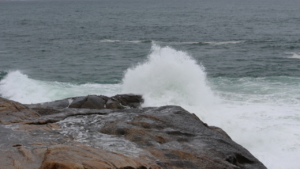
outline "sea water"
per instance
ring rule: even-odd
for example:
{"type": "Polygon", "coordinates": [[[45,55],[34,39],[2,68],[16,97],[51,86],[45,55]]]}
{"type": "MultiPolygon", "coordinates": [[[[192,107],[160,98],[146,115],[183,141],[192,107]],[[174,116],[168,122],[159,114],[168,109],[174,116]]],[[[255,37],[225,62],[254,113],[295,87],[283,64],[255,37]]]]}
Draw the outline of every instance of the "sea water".
{"type": "Polygon", "coordinates": [[[270,169],[300,169],[300,147],[300,33],[299,29],[300,17],[300,7],[297,1],[241,1],[235,0],[215,1],[165,1],[161,2],[133,0],[121,1],[100,1],[8,1],[0,2],[0,96],[24,103],[35,103],[91,94],[106,95],[110,96],[121,93],[141,94],[145,99],[143,106],[179,105],[196,115],[206,123],[220,127],[228,133],[232,139],[246,148],[270,169]]]}

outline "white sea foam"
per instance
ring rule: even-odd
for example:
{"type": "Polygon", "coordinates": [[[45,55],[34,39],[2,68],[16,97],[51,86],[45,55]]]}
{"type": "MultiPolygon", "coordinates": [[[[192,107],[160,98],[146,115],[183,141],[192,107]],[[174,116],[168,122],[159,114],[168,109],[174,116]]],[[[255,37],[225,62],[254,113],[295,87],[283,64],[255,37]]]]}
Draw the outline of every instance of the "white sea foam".
{"type": "Polygon", "coordinates": [[[0,96],[24,103],[35,103],[51,101],[65,98],[69,97],[86,95],[91,94],[96,94],[111,95],[116,94],[120,92],[120,84],[86,84],[78,85],[66,83],[56,82],[50,82],[35,80],[28,77],[27,75],[23,74],[19,71],[10,71],[0,82],[0,96]]]}
{"type": "Polygon", "coordinates": [[[213,124],[221,127],[225,129],[235,141],[243,145],[259,159],[269,168],[273,169],[286,168],[296,169],[300,167],[297,161],[300,157],[300,133],[298,129],[300,126],[300,101],[299,96],[300,78],[282,77],[263,78],[214,79],[219,91],[217,93],[222,100],[221,109],[214,110],[213,114],[220,118],[215,118],[207,115],[206,120],[209,124],[213,124]]]}
{"type": "Polygon", "coordinates": [[[112,43],[121,42],[121,40],[116,40],[107,39],[99,41],[101,42],[108,43],[112,43]]]}
{"type": "Polygon", "coordinates": [[[300,157],[300,134],[299,130],[300,124],[300,101],[299,97],[300,93],[299,87],[300,79],[280,78],[282,79],[250,78],[232,79],[227,82],[222,79],[211,80],[212,87],[215,89],[213,93],[208,85],[203,67],[197,64],[187,53],[175,50],[169,47],[160,48],[159,46],[154,45],[151,53],[146,61],[131,68],[126,71],[123,81],[122,92],[126,92],[142,94],[145,99],[145,106],[178,105],[196,114],[203,120],[209,124],[218,126],[222,128],[238,143],[245,147],[269,168],[274,169],[279,169],[283,168],[296,169],[300,168],[300,164],[298,160],[300,157]]]}
{"type": "Polygon", "coordinates": [[[226,41],[222,42],[205,42],[203,43],[214,45],[222,45],[233,44],[242,43],[245,41],[226,41]]]}
{"type": "Polygon", "coordinates": [[[142,43],[144,41],[134,40],[132,41],[125,41],[123,42],[134,43],[142,43]]]}
{"type": "Polygon", "coordinates": [[[287,57],[290,58],[300,59],[300,53],[289,52],[286,54],[291,54],[292,56],[287,57]]]}
{"type": "Polygon", "coordinates": [[[169,47],[162,48],[156,45],[152,45],[152,52],[149,56],[147,61],[127,70],[123,79],[122,91],[125,93],[134,93],[143,94],[145,101],[145,106],[157,106],[169,104],[194,106],[201,105],[201,111],[208,111],[207,108],[210,108],[215,100],[212,92],[206,83],[206,75],[203,67],[198,65],[195,60],[194,60],[184,52],[177,51],[169,47]]]}

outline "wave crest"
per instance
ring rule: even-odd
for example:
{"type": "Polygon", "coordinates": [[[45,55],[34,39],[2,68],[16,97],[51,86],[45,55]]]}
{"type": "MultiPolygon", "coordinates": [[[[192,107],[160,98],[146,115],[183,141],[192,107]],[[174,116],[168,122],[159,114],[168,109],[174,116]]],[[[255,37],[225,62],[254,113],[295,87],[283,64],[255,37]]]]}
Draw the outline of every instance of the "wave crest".
{"type": "Polygon", "coordinates": [[[133,93],[142,94],[145,99],[145,106],[177,105],[194,106],[199,106],[204,110],[210,105],[211,105],[214,99],[213,93],[207,84],[206,79],[206,74],[203,67],[200,65],[186,53],[181,51],[176,51],[175,49],[168,47],[161,47],[153,43],[152,47],[152,51],[145,62],[128,69],[125,73],[123,80],[122,91],[124,93],[133,93]]]}

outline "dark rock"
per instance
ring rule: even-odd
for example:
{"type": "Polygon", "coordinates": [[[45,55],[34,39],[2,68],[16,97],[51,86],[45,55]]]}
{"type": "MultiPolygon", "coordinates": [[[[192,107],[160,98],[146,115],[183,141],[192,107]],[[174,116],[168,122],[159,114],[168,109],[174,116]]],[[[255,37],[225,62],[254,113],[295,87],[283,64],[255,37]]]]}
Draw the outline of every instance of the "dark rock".
{"type": "Polygon", "coordinates": [[[107,100],[111,98],[103,95],[98,96],[101,97],[104,101],[105,99],[105,102],[109,101],[107,100]]]}
{"type": "Polygon", "coordinates": [[[118,101],[111,99],[109,99],[106,104],[106,108],[109,109],[123,109],[124,108],[118,101]]]}
{"type": "Polygon", "coordinates": [[[27,104],[26,106],[29,108],[33,108],[42,109],[47,108],[45,109],[52,108],[67,108],[69,105],[69,100],[71,99],[64,99],[62,100],[57,100],[52,102],[48,102],[35,104],[27,104]]]}
{"type": "MultiPolygon", "coordinates": [[[[210,169],[263,169],[267,168],[248,151],[230,138],[225,131],[217,127],[209,126],[201,121],[198,117],[177,106],[169,106],[142,108],[136,109],[129,105],[133,103],[143,103],[123,94],[124,98],[115,96],[110,98],[101,96],[78,97],[74,100],[72,107],[80,107],[70,109],[55,105],[60,101],[53,102],[53,107],[43,106],[37,104],[25,106],[19,103],[0,98],[0,168],[47,169],[65,168],[70,169],[78,168],[82,169],[127,168],[139,169],[150,168],[154,169],[163,168],[210,169]],[[106,109],[94,109],[104,104],[106,99],[106,109]],[[127,105],[127,109],[117,109],[122,107],[127,105]]],[[[47,105],[51,105],[50,101],[47,105]]]]}
{"type": "Polygon", "coordinates": [[[227,137],[231,139],[230,137],[225,131],[218,127],[212,126],[208,126],[209,128],[220,133],[221,134],[222,134],[227,137]]]}
{"type": "Polygon", "coordinates": [[[82,104],[81,108],[96,109],[104,109],[105,107],[105,100],[103,99],[101,98],[103,97],[93,96],[92,95],[87,97],[87,101],[83,104],[82,104]]]}
{"type": "Polygon", "coordinates": [[[42,104],[43,107],[58,108],[67,108],[69,105],[69,101],[66,99],[62,100],[59,100],[51,102],[47,102],[42,104]]]}
{"type": "Polygon", "coordinates": [[[137,114],[127,113],[127,116],[116,116],[112,118],[104,125],[100,131],[102,133],[111,135],[122,136],[129,141],[134,142],[141,147],[148,150],[153,155],[170,168],[178,167],[179,168],[261,168],[265,168],[262,164],[245,149],[231,140],[223,130],[224,133],[218,131],[216,127],[209,128],[205,123],[201,122],[192,114],[177,106],[165,106],[157,108],[145,108],[137,114]],[[178,142],[178,140],[186,140],[183,142],[178,142]],[[156,126],[160,126],[158,130],[156,126]],[[227,157],[231,155],[231,159],[227,157]],[[223,154],[227,155],[225,158],[223,154]]]}
{"type": "Polygon", "coordinates": [[[124,106],[128,106],[133,108],[137,108],[141,106],[141,105],[144,101],[141,95],[136,95],[125,94],[121,95],[118,95],[111,97],[118,101],[124,106]]]}
{"type": "Polygon", "coordinates": [[[87,97],[78,97],[70,104],[69,108],[81,108],[82,105],[87,101],[87,97]]]}

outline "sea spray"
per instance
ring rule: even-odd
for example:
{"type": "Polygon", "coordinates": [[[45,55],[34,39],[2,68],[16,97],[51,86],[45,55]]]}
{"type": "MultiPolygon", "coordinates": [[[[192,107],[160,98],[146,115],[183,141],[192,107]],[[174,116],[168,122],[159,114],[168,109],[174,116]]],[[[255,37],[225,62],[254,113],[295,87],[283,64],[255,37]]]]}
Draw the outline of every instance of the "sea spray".
{"type": "Polygon", "coordinates": [[[213,95],[213,93],[207,84],[205,71],[203,66],[200,65],[186,53],[181,51],[177,51],[169,47],[161,47],[153,43],[151,52],[146,61],[128,69],[125,73],[123,80],[122,91],[124,93],[131,93],[142,94],[145,99],[144,106],[180,105],[195,107],[201,108],[201,111],[208,111],[216,100],[213,95]]]}

